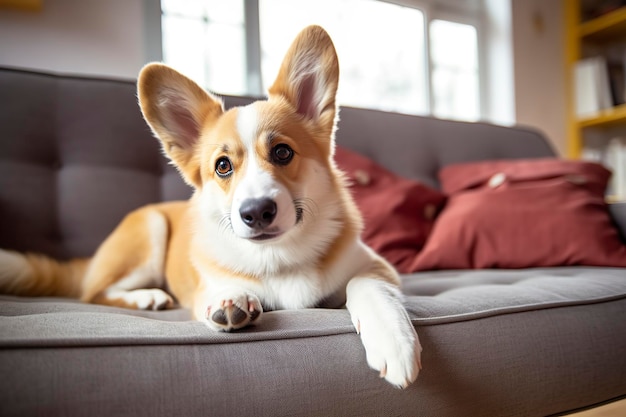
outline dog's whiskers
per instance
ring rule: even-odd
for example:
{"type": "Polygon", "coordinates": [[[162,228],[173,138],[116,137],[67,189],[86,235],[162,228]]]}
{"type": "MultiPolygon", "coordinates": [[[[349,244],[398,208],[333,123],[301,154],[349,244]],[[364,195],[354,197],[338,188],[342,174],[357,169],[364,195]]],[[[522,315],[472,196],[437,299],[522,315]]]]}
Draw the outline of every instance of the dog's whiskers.
{"type": "Polygon", "coordinates": [[[317,210],[317,205],[313,199],[307,198],[300,198],[294,200],[294,205],[296,210],[297,220],[298,224],[303,219],[305,215],[309,216],[313,216],[317,210]]]}
{"type": "Polygon", "coordinates": [[[231,220],[230,213],[225,213],[220,219],[218,223],[218,227],[220,231],[225,232],[233,231],[232,230],[232,225],[231,220]]]}

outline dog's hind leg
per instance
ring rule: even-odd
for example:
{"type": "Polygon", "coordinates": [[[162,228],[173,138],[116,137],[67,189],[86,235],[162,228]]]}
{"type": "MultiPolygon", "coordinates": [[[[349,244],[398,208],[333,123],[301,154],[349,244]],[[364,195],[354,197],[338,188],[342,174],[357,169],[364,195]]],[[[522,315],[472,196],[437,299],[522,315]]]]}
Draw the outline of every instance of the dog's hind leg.
{"type": "Polygon", "coordinates": [[[99,248],[91,262],[84,283],[82,300],[91,303],[110,305],[136,309],[153,310],[165,309],[174,306],[173,298],[163,290],[165,282],[164,269],[166,252],[169,238],[168,221],[165,215],[152,206],[147,206],[129,214],[99,248]]]}

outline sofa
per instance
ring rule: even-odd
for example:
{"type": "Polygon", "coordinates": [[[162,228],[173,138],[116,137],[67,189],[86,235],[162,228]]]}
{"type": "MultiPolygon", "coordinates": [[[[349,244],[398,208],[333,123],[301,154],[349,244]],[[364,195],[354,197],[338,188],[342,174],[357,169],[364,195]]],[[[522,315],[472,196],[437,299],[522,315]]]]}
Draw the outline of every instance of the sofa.
{"type": "MultiPolygon", "coordinates": [[[[0,294],[0,416],[194,416],[198,415],[315,416],[532,416],[563,415],[626,397],[626,268],[613,265],[585,265],[573,258],[562,265],[471,265],[466,268],[420,268],[401,274],[405,304],[423,346],[423,369],[416,382],[403,391],[392,387],[367,367],[364,349],[345,309],[312,309],[267,312],[258,324],[234,333],[218,333],[191,319],[190,311],[180,308],[162,311],[138,311],[83,303],[70,299],[49,296],[34,298],[0,294]]],[[[139,112],[134,81],[90,78],[1,68],[0,83],[0,248],[43,253],[61,259],[90,256],[126,213],[146,203],[189,198],[191,191],[164,157],[139,112]]],[[[530,161],[556,157],[553,149],[538,130],[461,122],[346,107],[341,109],[337,143],[341,147],[383,167],[392,174],[446,195],[441,206],[429,211],[433,234],[453,198],[444,189],[454,187],[444,170],[485,161],[530,161]]],[[[616,263],[626,249],[626,204],[594,205],[610,239],[620,239],[616,263]]],[[[226,107],[250,103],[250,98],[225,96],[226,107]]],[[[580,240],[584,248],[595,244],[586,234],[580,240]]],[[[551,228],[539,217],[533,221],[545,231],[551,228]]],[[[474,182],[465,189],[477,190],[474,182]]]]}

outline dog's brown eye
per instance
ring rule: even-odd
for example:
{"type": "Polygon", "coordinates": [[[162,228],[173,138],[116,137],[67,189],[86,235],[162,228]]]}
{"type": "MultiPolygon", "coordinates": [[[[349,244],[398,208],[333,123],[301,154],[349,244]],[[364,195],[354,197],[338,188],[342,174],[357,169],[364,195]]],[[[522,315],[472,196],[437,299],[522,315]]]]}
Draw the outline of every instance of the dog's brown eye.
{"type": "Polygon", "coordinates": [[[221,157],[223,158],[218,159],[216,163],[215,170],[218,176],[222,177],[226,177],[230,175],[231,174],[233,170],[231,161],[227,158],[225,157],[221,157]]]}
{"type": "Polygon", "coordinates": [[[271,155],[274,162],[281,165],[285,165],[289,163],[293,157],[294,152],[288,145],[284,144],[279,144],[272,149],[271,155]]]}

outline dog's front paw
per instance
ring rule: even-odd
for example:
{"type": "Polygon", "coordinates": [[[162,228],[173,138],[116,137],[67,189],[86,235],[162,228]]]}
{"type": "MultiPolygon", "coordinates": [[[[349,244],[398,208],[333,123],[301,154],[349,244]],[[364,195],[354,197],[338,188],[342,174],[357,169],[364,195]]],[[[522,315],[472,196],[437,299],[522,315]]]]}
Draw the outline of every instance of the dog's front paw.
{"type": "Polygon", "coordinates": [[[162,310],[172,308],[174,305],[174,301],[170,295],[159,289],[140,289],[138,290],[131,291],[127,294],[131,294],[130,299],[133,299],[136,304],[138,309],[145,310],[162,310]]]}
{"type": "Polygon", "coordinates": [[[368,365],[379,372],[380,376],[396,387],[405,388],[415,381],[421,368],[421,353],[422,349],[416,332],[404,308],[400,302],[399,292],[393,287],[383,282],[373,282],[369,279],[359,283],[355,283],[348,298],[348,306],[353,324],[360,335],[365,349],[368,365]]]}
{"type": "Polygon", "coordinates": [[[229,331],[242,328],[259,319],[263,311],[260,300],[255,295],[242,292],[241,293],[225,294],[221,294],[213,299],[206,310],[206,323],[216,330],[229,331]]]}
{"type": "Polygon", "coordinates": [[[357,331],[361,334],[361,339],[366,351],[368,365],[379,372],[380,376],[396,387],[405,388],[415,381],[421,368],[421,346],[412,325],[406,326],[400,326],[369,317],[362,317],[357,320],[357,331]]]}

